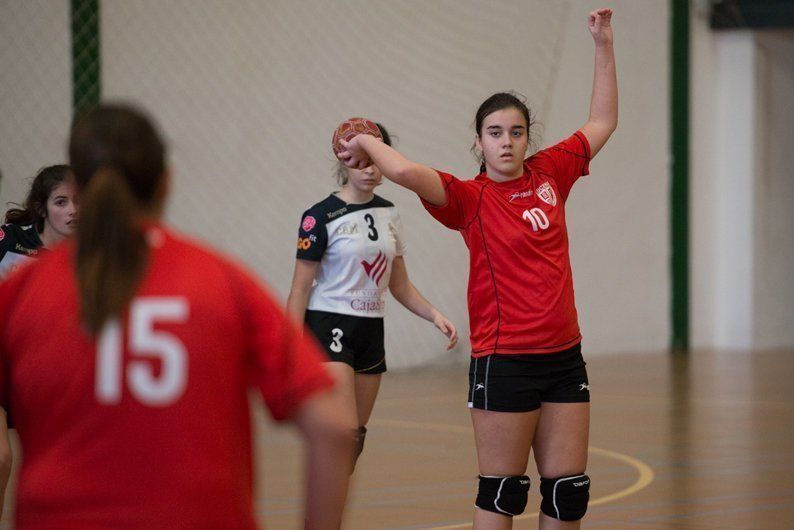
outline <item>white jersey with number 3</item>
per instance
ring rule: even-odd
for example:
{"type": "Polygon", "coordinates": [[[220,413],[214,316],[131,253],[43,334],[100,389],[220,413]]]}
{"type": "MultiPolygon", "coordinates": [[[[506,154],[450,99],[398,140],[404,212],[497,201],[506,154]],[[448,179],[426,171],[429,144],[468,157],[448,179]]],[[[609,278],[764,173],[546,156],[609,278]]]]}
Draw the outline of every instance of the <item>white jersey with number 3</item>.
{"type": "Polygon", "coordinates": [[[334,194],[313,206],[303,214],[299,232],[297,258],[320,262],[315,284],[312,289],[306,309],[367,317],[383,317],[385,308],[385,293],[388,286],[394,257],[403,255],[405,251],[401,222],[395,206],[390,202],[376,195],[371,201],[363,204],[347,204],[334,194]]]}

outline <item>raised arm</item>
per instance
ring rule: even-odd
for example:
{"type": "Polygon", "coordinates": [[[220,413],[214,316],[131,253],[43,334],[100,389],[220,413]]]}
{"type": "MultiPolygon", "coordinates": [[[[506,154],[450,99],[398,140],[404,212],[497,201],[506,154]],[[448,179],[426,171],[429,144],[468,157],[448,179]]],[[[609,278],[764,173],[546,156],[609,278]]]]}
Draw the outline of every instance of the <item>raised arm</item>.
{"type": "Polygon", "coordinates": [[[390,291],[396,300],[413,313],[431,322],[443,333],[449,338],[447,350],[453,348],[457,341],[457,331],[454,325],[439,311],[421,295],[414,285],[410,282],[403,256],[396,256],[393,261],[389,287],[390,291]]]}
{"type": "Polygon", "coordinates": [[[447,199],[445,191],[437,172],[429,167],[410,161],[397,151],[371,135],[361,134],[354,137],[348,142],[342,140],[341,144],[345,149],[339,153],[339,158],[349,167],[362,169],[374,163],[388,179],[414,192],[429,203],[439,206],[444,205],[447,199]]]}
{"type": "Polygon", "coordinates": [[[291,287],[286,306],[287,315],[302,328],[309,296],[315,278],[316,272],[320,262],[301,259],[296,259],[294,273],[291,287]]]}
{"type": "Polygon", "coordinates": [[[611,23],[612,9],[599,9],[588,14],[588,26],[595,42],[595,57],[594,76],[589,118],[581,129],[590,144],[591,158],[597,154],[617,127],[618,115],[618,97],[612,27],[611,23]]]}

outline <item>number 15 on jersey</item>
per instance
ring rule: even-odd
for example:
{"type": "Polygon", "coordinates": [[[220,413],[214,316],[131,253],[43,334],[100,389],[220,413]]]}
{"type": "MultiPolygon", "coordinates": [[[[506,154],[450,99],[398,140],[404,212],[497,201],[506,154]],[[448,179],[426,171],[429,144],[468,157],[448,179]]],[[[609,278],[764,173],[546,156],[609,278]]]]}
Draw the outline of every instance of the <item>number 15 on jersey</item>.
{"type": "Polygon", "coordinates": [[[155,323],[186,323],[189,313],[188,299],[181,297],[145,297],[134,299],[130,305],[129,318],[129,340],[128,349],[131,359],[124,364],[124,349],[121,325],[116,317],[105,324],[97,344],[95,394],[100,403],[111,405],[120,403],[125,382],[134,398],[145,405],[162,407],[172,404],[182,396],[187,385],[188,355],[185,347],[179,338],[168,332],[154,329],[155,323]],[[162,362],[159,376],[155,376],[151,361],[152,357],[162,362]]]}

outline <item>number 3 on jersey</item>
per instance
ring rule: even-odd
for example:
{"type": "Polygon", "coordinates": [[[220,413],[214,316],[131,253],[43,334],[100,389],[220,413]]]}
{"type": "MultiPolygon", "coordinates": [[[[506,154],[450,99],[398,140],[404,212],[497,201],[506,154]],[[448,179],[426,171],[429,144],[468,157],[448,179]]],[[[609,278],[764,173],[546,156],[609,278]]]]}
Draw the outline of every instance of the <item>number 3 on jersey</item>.
{"type": "Polygon", "coordinates": [[[180,297],[146,297],[133,299],[129,313],[129,341],[128,348],[131,359],[124,365],[123,334],[119,320],[115,318],[108,321],[100,334],[97,346],[95,385],[96,398],[101,403],[111,405],[120,404],[123,388],[125,380],[132,395],[143,404],[151,406],[167,406],[178,400],[184,392],[187,385],[188,355],[184,345],[174,334],[154,329],[155,323],[184,323],[188,320],[189,307],[187,299],[180,297]],[[151,362],[147,359],[158,358],[161,362],[160,376],[155,376],[151,362]]]}
{"type": "Polygon", "coordinates": [[[524,210],[522,217],[526,221],[530,222],[533,232],[536,232],[540,230],[545,230],[549,225],[549,220],[545,213],[542,209],[536,207],[529,210],[524,210]]]}
{"type": "Polygon", "coordinates": [[[375,222],[373,216],[370,214],[365,214],[364,217],[367,223],[368,229],[369,227],[368,237],[370,240],[375,241],[378,239],[378,232],[375,226],[375,222]]]}

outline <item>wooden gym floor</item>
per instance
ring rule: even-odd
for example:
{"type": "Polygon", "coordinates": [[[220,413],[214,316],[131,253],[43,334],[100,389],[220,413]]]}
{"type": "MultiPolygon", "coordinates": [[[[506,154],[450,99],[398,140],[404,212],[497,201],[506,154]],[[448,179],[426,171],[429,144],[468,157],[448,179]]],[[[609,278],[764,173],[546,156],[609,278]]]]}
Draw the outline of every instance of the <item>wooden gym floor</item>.
{"type": "MultiPolygon", "coordinates": [[[[628,355],[591,357],[588,364],[592,400],[591,452],[588,473],[592,478],[591,505],[582,527],[614,530],[635,529],[794,529],[794,351],[725,353],[695,352],[684,358],[667,355],[628,355]]],[[[358,464],[348,505],[345,530],[467,529],[472,516],[477,470],[468,410],[465,404],[467,366],[386,374],[369,429],[366,448],[358,464]]],[[[257,415],[257,454],[260,482],[255,510],[269,530],[301,528],[300,444],[292,428],[271,425],[259,411],[257,415]]],[[[533,480],[526,514],[515,518],[514,529],[537,528],[538,476],[531,462],[528,473],[533,480]]],[[[13,477],[0,529],[8,528],[13,496],[13,477]]]]}

